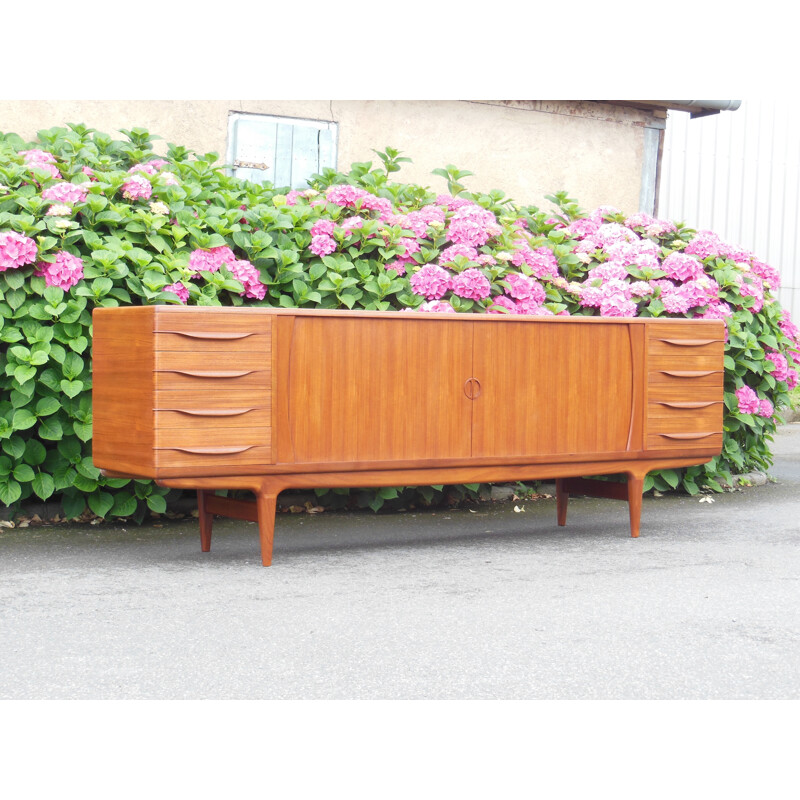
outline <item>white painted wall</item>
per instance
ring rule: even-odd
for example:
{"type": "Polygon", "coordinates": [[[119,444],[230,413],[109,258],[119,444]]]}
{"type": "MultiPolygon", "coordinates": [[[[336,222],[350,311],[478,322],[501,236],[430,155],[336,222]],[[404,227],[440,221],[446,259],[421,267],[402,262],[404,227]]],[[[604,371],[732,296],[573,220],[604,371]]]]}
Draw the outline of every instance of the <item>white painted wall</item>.
{"type": "Polygon", "coordinates": [[[664,144],[657,217],[681,221],[699,230],[712,230],[728,243],[746,248],[781,272],[782,286],[777,295],[782,306],[789,309],[795,322],[800,320],[800,137],[800,106],[790,100],[744,100],[738,110],[692,120],[687,112],[669,111],[664,144]]]}

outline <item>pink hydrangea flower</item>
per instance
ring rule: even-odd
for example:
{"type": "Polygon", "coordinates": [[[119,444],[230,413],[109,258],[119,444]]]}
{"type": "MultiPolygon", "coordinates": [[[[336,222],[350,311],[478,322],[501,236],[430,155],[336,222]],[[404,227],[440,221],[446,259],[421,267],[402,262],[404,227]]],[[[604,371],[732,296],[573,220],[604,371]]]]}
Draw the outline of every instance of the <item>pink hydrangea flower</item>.
{"type": "Polygon", "coordinates": [[[672,221],[656,220],[655,222],[647,226],[645,230],[645,234],[652,237],[659,238],[671,233],[677,232],[677,227],[672,221]]]}
{"type": "Polygon", "coordinates": [[[517,313],[517,305],[511,298],[502,295],[492,298],[492,305],[489,306],[488,313],[495,313],[499,314],[506,313],[517,313]]]}
{"type": "Polygon", "coordinates": [[[261,300],[265,297],[267,286],[261,282],[259,271],[253,264],[246,260],[234,260],[226,265],[236,280],[241,282],[243,286],[243,290],[240,295],[250,298],[261,300]]]}
{"type": "Polygon", "coordinates": [[[20,151],[27,166],[48,172],[52,178],[60,178],[61,174],[55,165],[55,158],[51,153],[37,149],[20,151]]]}
{"type": "Polygon", "coordinates": [[[330,236],[332,235],[335,228],[335,221],[328,219],[320,219],[312,226],[311,231],[312,237],[321,235],[330,236]]]}
{"type": "Polygon", "coordinates": [[[766,354],[766,359],[772,362],[774,368],[770,374],[777,380],[782,381],[786,381],[789,369],[788,362],[785,356],[777,352],[772,351],[766,354]]]}
{"type": "Polygon", "coordinates": [[[83,166],[81,169],[81,172],[91,178],[89,180],[97,180],[94,178],[95,172],[93,169],[87,166],[83,166]]]}
{"type": "Polygon", "coordinates": [[[78,283],[83,278],[83,263],[81,259],[65,251],[61,251],[56,254],[55,262],[39,262],[35,274],[44,277],[47,286],[54,286],[66,290],[78,283]]]}
{"type": "Polygon", "coordinates": [[[302,196],[301,192],[293,189],[288,192],[286,196],[286,204],[290,206],[296,206],[298,198],[302,196]]]}
{"type": "Polygon", "coordinates": [[[503,279],[508,285],[506,292],[509,296],[517,300],[532,299],[536,304],[541,304],[545,301],[546,297],[545,289],[538,282],[533,279],[518,273],[508,273],[503,279]]]}
{"type": "Polygon", "coordinates": [[[491,292],[491,286],[488,280],[478,268],[469,268],[454,276],[451,281],[451,289],[457,295],[466,299],[481,300],[490,296],[491,292]]]}
{"type": "Polygon", "coordinates": [[[157,178],[166,186],[175,185],[179,185],[179,182],[176,176],[171,172],[167,171],[163,171],[158,174],[157,178]]]}
{"type": "Polygon", "coordinates": [[[740,286],[740,294],[744,297],[750,296],[754,298],[754,304],[749,308],[753,313],[757,313],[762,310],[764,303],[764,297],[763,284],[758,276],[752,275],[749,280],[743,280],[740,286]]]}
{"type": "Polygon", "coordinates": [[[668,277],[675,280],[684,281],[698,278],[704,274],[704,269],[702,264],[696,259],[684,252],[673,252],[662,261],[661,268],[668,277]]]}
{"type": "Polygon", "coordinates": [[[746,385],[735,391],[735,395],[738,401],[738,407],[739,413],[746,414],[750,414],[757,413],[760,407],[760,401],[755,391],[750,387],[746,385]]]}
{"type": "Polygon", "coordinates": [[[717,234],[710,231],[699,231],[684,249],[683,253],[689,255],[695,255],[702,259],[712,256],[721,256],[726,257],[735,251],[719,239],[717,234]]]}
{"type": "Polygon", "coordinates": [[[72,214],[72,209],[70,206],[62,204],[52,204],[46,213],[46,216],[68,216],[72,214]]]}
{"type": "Polygon", "coordinates": [[[134,165],[130,169],[129,167],[128,174],[135,174],[139,172],[144,173],[148,175],[155,175],[158,170],[151,162],[134,165]]]}
{"type": "Polygon", "coordinates": [[[587,279],[592,280],[599,279],[603,281],[615,279],[618,280],[624,280],[628,278],[629,274],[627,269],[619,263],[613,261],[609,261],[601,264],[591,269],[587,274],[587,279]]]}
{"type": "Polygon", "coordinates": [[[37,246],[34,240],[14,231],[0,232],[0,272],[9,269],[15,269],[34,262],[38,254],[37,246]]]}
{"type": "Polygon", "coordinates": [[[519,267],[524,263],[530,268],[535,277],[542,279],[548,277],[559,277],[557,260],[552,250],[545,246],[532,250],[527,244],[523,244],[523,246],[513,251],[511,262],[513,265],[519,267]]]}
{"type": "Polygon", "coordinates": [[[406,274],[406,263],[399,259],[395,260],[384,265],[386,270],[392,269],[397,272],[398,276],[402,276],[406,274]]]}
{"type": "Polygon", "coordinates": [[[495,214],[473,203],[469,203],[458,208],[453,215],[447,229],[447,237],[455,244],[464,244],[479,247],[485,244],[492,236],[497,235],[502,229],[498,226],[495,214]]]}
{"type": "Polygon", "coordinates": [[[579,284],[579,288],[575,287],[578,298],[579,304],[584,307],[594,307],[599,308],[601,305],[605,296],[601,288],[593,286],[589,283],[579,284]]]}
{"type": "Polygon", "coordinates": [[[613,294],[603,298],[600,308],[601,316],[612,317],[635,317],[638,309],[635,302],[624,297],[626,296],[619,294],[613,294]]]}
{"type": "Polygon", "coordinates": [[[447,301],[437,300],[431,300],[421,305],[418,310],[422,312],[447,313],[455,313],[455,309],[447,301]]]}
{"type": "Polygon", "coordinates": [[[64,204],[72,204],[85,202],[88,191],[87,185],[79,185],[68,182],[60,182],[42,191],[42,198],[64,204]]]}
{"type": "Polygon", "coordinates": [[[161,291],[171,292],[178,296],[181,303],[186,304],[189,298],[189,292],[187,287],[180,281],[163,287],[161,291]]]}
{"type": "Polygon", "coordinates": [[[143,199],[148,200],[152,194],[152,186],[148,179],[143,175],[136,173],[122,185],[123,197],[130,200],[143,199]]]}
{"type": "Polygon", "coordinates": [[[457,256],[461,256],[466,258],[471,261],[475,261],[478,256],[478,252],[476,248],[468,244],[456,244],[442,250],[439,259],[440,263],[444,264],[453,263],[457,256]]]}
{"type": "Polygon", "coordinates": [[[757,259],[753,258],[751,265],[752,271],[762,279],[765,285],[772,290],[777,290],[781,285],[780,274],[777,269],[757,259]]]}
{"type": "Polygon", "coordinates": [[[670,290],[666,289],[662,289],[660,297],[666,311],[670,313],[685,314],[691,306],[689,298],[685,294],[680,287],[676,287],[670,290]]]}
{"type": "Polygon", "coordinates": [[[630,228],[639,227],[646,227],[655,223],[656,222],[655,218],[648,214],[643,212],[638,212],[626,218],[625,223],[626,227],[630,228]]]}
{"type": "Polygon", "coordinates": [[[630,284],[630,292],[631,296],[640,297],[644,297],[652,295],[654,291],[653,287],[646,281],[635,281],[630,284]]]}
{"type": "Polygon", "coordinates": [[[414,292],[425,297],[430,300],[439,299],[444,296],[450,287],[451,275],[438,265],[428,264],[421,268],[411,276],[410,281],[411,287],[414,292]]]}
{"type": "Polygon", "coordinates": [[[567,231],[574,236],[582,238],[593,235],[597,231],[601,223],[596,220],[588,218],[581,218],[572,221],[567,227],[567,231]]]}
{"type": "Polygon", "coordinates": [[[529,298],[517,301],[516,304],[516,313],[521,315],[538,316],[551,316],[554,314],[551,310],[529,298]]]}
{"type": "Polygon", "coordinates": [[[190,254],[189,263],[189,268],[196,272],[202,271],[217,272],[222,265],[226,265],[230,269],[231,264],[236,261],[236,256],[228,246],[220,246],[209,250],[196,249],[190,254]]]}
{"type": "Polygon", "coordinates": [[[797,387],[799,379],[798,372],[792,368],[787,371],[787,376],[786,381],[788,389],[792,390],[797,387]]]}
{"type": "Polygon", "coordinates": [[[764,398],[759,401],[759,408],[757,412],[759,416],[770,418],[774,412],[774,408],[772,402],[768,399],[764,398]]]}
{"type": "Polygon", "coordinates": [[[355,215],[346,219],[342,222],[340,227],[344,230],[348,232],[348,235],[352,235],[353,230],[362,228],[364,224],[364,219],[357,215],[355,215]]]}
{"type": "Polygon", "coordinates": [[[620,210],[611,206],[601,206],[590,213],[589,218],[601,224],[605,223],[605,218],[608,217],[617,216],[621,214],[620,210]]]}
{"type": "Polygon", "coordinates": [[[311,244],[309,248],[313,254],[320,257],[328,255],[336,250],[336,241],[330,236],[322,234],[313,236],[311,244]]]}

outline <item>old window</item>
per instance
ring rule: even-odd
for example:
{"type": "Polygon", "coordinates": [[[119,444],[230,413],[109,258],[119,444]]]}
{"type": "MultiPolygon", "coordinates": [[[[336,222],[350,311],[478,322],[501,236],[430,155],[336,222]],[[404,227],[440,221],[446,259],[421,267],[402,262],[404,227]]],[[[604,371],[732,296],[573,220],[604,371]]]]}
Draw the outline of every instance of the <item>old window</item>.
{"type": "Polygon", "coordinates": [[[276,187],[307,188],[307,181],[310,176],[326,167],[336,168],[337,123],[331,122],[254,114],[230,113],[229,120],[227,162],[234,176],[256,183],[268,181],[276,187]]]}

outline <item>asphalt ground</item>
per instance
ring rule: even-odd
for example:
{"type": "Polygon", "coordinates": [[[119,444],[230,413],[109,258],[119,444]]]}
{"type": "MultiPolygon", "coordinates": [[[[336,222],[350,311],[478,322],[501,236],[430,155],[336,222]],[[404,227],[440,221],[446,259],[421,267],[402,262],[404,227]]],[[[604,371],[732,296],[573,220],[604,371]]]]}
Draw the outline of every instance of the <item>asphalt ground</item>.
{"type": "Polygon", "coordinates": [[[555,499],[488,504],[472,509],[378,513],[279,514],[272,567],[261,567],[256,524],[218,518],[210,553],[200,553],[196,519],[152,525],[62,525],[0,531],[0,699],[257,700],[561,700],[788,700],[800,697],[800,423],[781,427],[774,446],[776,457],[767,485],[703,498],[674,495],[644,499],[641,537],[629,538],[626,504],[609,499],[571,498],[566,528],[556,526],[555,499]]]}

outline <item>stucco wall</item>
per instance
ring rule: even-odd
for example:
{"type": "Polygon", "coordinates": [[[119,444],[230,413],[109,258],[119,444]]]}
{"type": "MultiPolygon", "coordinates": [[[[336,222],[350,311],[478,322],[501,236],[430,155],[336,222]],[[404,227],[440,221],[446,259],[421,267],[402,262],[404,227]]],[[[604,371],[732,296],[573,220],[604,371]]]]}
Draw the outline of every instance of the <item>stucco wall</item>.
{"type": "Polygon", "coordinates": [[[500,189],[519,202],[547,206],[544,195],[564,188],[587,210],[602,204],[615,205],[627,213],[638,211],[644,144],[644,126],[652,112],[588,101],[257,101],[233,100],[173,101],[56,101],[34,100],[30,101],[0,101],[0,129],[32,140],[37,130],[77,121],[112,135],[122,128],[140,127],[201,153],[216,151],[225,162],[229,112],[235,111],[334,121],[338,123],[338,167],[345,170],[353,161],[378,160],[372,150],[395,146],[414,161],[404,165],[397,178],[430,186],[435,191],[445,191],[445,181],[430,172],[449,163],[476,173],[465,184],[474,191],[500,189]]]}

